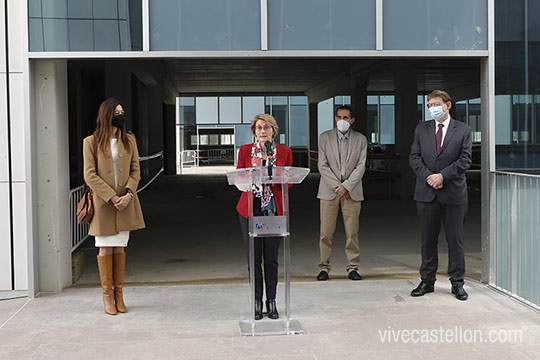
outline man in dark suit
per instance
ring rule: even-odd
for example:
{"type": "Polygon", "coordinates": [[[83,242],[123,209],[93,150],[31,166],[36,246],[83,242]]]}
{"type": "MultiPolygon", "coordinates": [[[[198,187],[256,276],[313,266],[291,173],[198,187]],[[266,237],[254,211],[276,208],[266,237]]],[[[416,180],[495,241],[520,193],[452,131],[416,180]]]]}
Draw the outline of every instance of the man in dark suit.
{"type": "Polygon", "coordinates": [[[450,118],[449,111],[452,105],[450,96],[445,91],[435,90],[428,95],[428,107],[433,120],[420,123],[416,128],[409,159],[410,165],[416,176],[416,181],[414,198],[422,229],[422,242],[421,249],[422,263],[420,268],[421,284],[411,292],[411,296],[420,296],[433,291],[438,264],[438,254],[437,247],[440,230],[441,218],[444,225],[448,248],[448,273],[452,286],[452,293],[460,300],[467,300],[468,295],[464,288],[465,263],[463,241],[463,228],[468,201],[465,171],[470,167],[472,147],[471,129],[468,125],[450,118]]]}

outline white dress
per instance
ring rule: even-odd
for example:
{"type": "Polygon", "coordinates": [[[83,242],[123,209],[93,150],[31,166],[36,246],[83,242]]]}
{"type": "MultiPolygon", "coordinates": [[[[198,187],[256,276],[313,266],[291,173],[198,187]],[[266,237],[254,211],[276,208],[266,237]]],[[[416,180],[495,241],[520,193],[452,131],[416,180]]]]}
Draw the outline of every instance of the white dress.
{"type": "MultiPolygon", "coordinates": [[[[129,239],[129,231],[120,231],[117,235],[103,236],[95,236],[95,247],[126,247],[128,243],[129,239]]],[[[117,191],[118,175],[118,146],[116,138],[111,138],[111,152],[113,161],[113,165],[115,180],[115,188],[117,191]]]]}

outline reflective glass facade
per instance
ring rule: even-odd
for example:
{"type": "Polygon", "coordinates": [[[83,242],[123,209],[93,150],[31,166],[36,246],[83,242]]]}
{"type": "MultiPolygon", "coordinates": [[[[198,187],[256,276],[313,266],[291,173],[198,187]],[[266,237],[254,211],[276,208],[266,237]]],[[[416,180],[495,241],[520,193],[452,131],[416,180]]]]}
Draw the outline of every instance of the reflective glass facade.
{"type": "Polygon", "coordinates": [[[29,26],[29,51],[131,51],[142,50],[142,13],[141,0],[28,0],[29,26]]]}
{"type": "Polygon", "coordinates": [[[342,0],[338,1],[328,0],[268,0],[269,49],[274,50],[375,50],[375,0],[342,0]]]}
{"type": "Polygon", "coordinates": [[[540,3],[536,1],[516,0],[495,0],[495,15],[495,66],[496,78],[495,82],[496,102],[495,120],[496,136],[496,168],[502,170],[518,170],[522,172],[539,172],[540,166],[540,19],[540,3]]]}
{"type": "Polygon", "coordinates": [[[260,1],[246,0],[162,0],[158,1],[150,1],[150,50],[255,50],[260,49],[260,1]]]}
{"type": "Polygon", "coordinates": [[[487,0],[454,0],[450,2],[446,0],[384,0],[383,4],[384,10],[383,30],[384,40],[384,49],[394,50],[487,50],[487,0]]]}

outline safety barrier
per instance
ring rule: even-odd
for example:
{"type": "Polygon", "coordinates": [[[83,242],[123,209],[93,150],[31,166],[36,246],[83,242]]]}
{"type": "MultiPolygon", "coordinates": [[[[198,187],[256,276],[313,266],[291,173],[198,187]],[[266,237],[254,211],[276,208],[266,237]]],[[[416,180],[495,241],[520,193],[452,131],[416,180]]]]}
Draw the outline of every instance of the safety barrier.
{"type": "Polygon", "coordinates": [[[540,257],[540,233],[539,229],[540,209],[540,176],[536,175],[505,172],[493,172],[491,180],[493,193],[492,198],[495,215],[491,231],[492,236],[491,243],[492,273],[490,285],[540,310],[540,265],[538,261],[540,257]]]}

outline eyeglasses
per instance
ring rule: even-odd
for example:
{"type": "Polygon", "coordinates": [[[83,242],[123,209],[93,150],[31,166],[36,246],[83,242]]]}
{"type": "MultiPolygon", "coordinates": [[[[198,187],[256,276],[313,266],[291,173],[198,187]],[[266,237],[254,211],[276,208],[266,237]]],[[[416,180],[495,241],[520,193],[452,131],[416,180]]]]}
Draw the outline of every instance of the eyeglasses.
{"type": "Polygon", "coordinates": [[[427,106],[427,108],[436,107],[444,105],[444,103],[437,102],[439,103],[429,103],[425,106],[427,106]]]}
{"type": "Polygon", "coordinates": [[[266,132],[271,131],[269,130],[273,128],[272,127],[268,125],[264,125],[266,126],[258,126],[254,129],[258,132],[262,131],[263,129],[266,132]]]}

